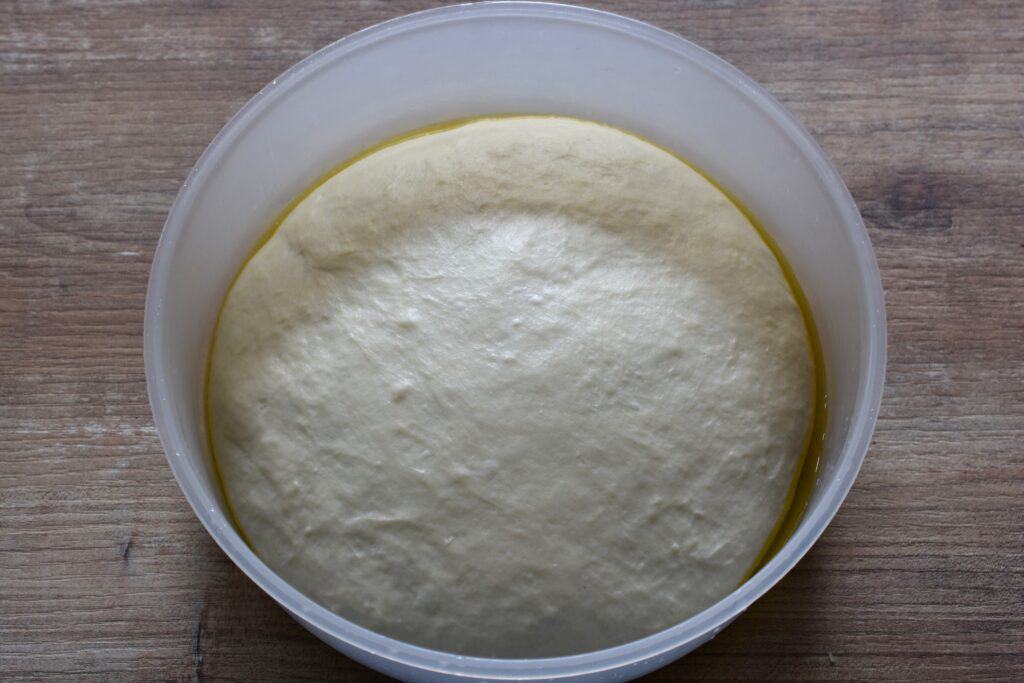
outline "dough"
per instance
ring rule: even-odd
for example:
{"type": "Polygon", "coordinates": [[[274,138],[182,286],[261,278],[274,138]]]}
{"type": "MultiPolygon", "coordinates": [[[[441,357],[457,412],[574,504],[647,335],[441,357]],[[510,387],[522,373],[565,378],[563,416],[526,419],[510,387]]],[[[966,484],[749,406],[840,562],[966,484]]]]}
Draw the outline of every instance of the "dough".
{"type": "Polygon", "coordinates": [[[664,629],[706,608],[736,588],[752,568],[785,510],[811,423],[814,379],[805,323],[777,260],[744,215],[716,188],[676,157],[632,135],[602,125],[554,116],[483,119],[381,148],[336,174],[298,205],[243,270],[224,304],[213,353],[208,402],[213,444],[232,509],[258,555],[292,585],[340,615],[372,630],[419,645],[476,656],[533,657],[573,654],[619,644],[664,629]]]}

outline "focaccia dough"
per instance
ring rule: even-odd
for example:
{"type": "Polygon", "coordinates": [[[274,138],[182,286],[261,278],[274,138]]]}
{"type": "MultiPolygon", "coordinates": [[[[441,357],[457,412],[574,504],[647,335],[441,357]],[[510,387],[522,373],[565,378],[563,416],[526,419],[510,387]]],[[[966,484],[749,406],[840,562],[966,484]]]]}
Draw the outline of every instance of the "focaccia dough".
{"type": "Polygon", "coordinates": [[[784,510],[809,431],[814,380],[806,326],[780,265],[753,226],[728,198],[678,158],[636,137],[603,125],[555,117],[513,117],[477,121],[399,142],[363,158],[325,182],[298,205],[241,272],[222,310],[211,366],[209,412],[213,444],[232,509],[256,552],[287,581],[323,605],[360,625],[418,645],[478,656],[533,657],[572,654],[622,643],[670,626],[709,606],[737,587],[759,556],[784,510]]]}

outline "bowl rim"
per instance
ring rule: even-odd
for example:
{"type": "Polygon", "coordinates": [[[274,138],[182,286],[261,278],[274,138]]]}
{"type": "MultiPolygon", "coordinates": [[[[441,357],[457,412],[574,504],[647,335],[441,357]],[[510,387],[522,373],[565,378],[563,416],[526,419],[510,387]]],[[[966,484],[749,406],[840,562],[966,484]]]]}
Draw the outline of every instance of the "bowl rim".
{"type": "Polygon", "coordinates": [[[263,590],[308,628],[370,655],[397,665],[454,677],[484,677],[492,679],[553,679],[592,674],[637,664],[715,634],[778,582],[805,554],[824,531],[848,493],[866,455],[882,398],[886,361],[886,322],[881,278],[866,229],[850,193],[826,155],[795,116],[750,77],[712,53],[679,36],[646,23],[605,11],[558,3],[500,0],[440,7],[398,17],[349,34],[302,59],[254,95],[213,138],[187,176],[169,212],[154,254],[146,298],[144,322],[144,357],[148,396],[156,429],[175,479],[203,526],[232,561],[263,590]],[[735,590],[705,610],[655,634],[613,647],[576,655],[534,659],[504,659],[464,656],[412,645],[366,629],[327,610],[289,585],[255,555],[199,485],[196,472],[182,454],[187,448],[178,431],[161,362],[163,329],[162,307],[171,273],[170,264],[195,198],[194,189],[215,172],[244,129],[290,89],[333,60],[405,32],[445,22],[497,17],[546,19],[586,24],[640,38],[709,70],[766,115],[793,141],[818,173],[853,244],[872,329],[860,352],[868,372],[861,384],[838,468],[823,494],[823,504],[809,516],[772,560],[735,590]]]}

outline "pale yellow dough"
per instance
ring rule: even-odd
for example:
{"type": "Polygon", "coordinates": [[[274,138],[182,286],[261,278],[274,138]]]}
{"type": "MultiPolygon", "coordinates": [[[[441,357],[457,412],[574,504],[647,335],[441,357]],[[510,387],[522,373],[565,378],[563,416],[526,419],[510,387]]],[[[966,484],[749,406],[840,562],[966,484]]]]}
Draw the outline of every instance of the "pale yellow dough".
{"type": "Polygon", "coordinates": [[[300,203],[241,273],[223,308],[212,361],[209,395],[213,443],[232,508],[256,552],[279,574],[310,597],[359,625],[423,646],[479,656],[532,657],[572,654],[615,645],[673,626],[734,590],[754,564],[782,514],[803,450],[812,412],[812,362],[804,321],[778,262],[743,214],[704,178],[667,152],[611,127],[551,116],[482,120],[390,145],[343,170],[300,203]]]}

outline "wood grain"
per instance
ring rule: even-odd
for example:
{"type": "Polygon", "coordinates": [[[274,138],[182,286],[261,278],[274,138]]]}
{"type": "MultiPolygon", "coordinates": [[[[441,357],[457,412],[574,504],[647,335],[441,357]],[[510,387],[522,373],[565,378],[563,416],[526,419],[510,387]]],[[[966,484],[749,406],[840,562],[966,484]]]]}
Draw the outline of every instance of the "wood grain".
{"type": "MultiPolygon", "coordinates": [[[[3,1],[0,14],[0,678],[84,680],[371,680],[378,677],[309,636],[232,566],[193,517],[164,460],[147,405],[140,345],[148,268],[164,217],[185,175],[210,139],[240,105],[290,64],[352,30],[432,4],[418,1],[336,0],[319,2],[3,1]]],[[[777,0],[711,3],[633,0],[596,5],[635,16],[693,39],[739,66],[781,98],[811,129],[843,174],[868,223],[887,291],[890,355],[886,393],[875,439],[857,484],[826,535],[787,578],[714,641],[652,679],[880,679],[1021,680],[1024,668],[1024,2],[821,2],[777,0]]]]}

